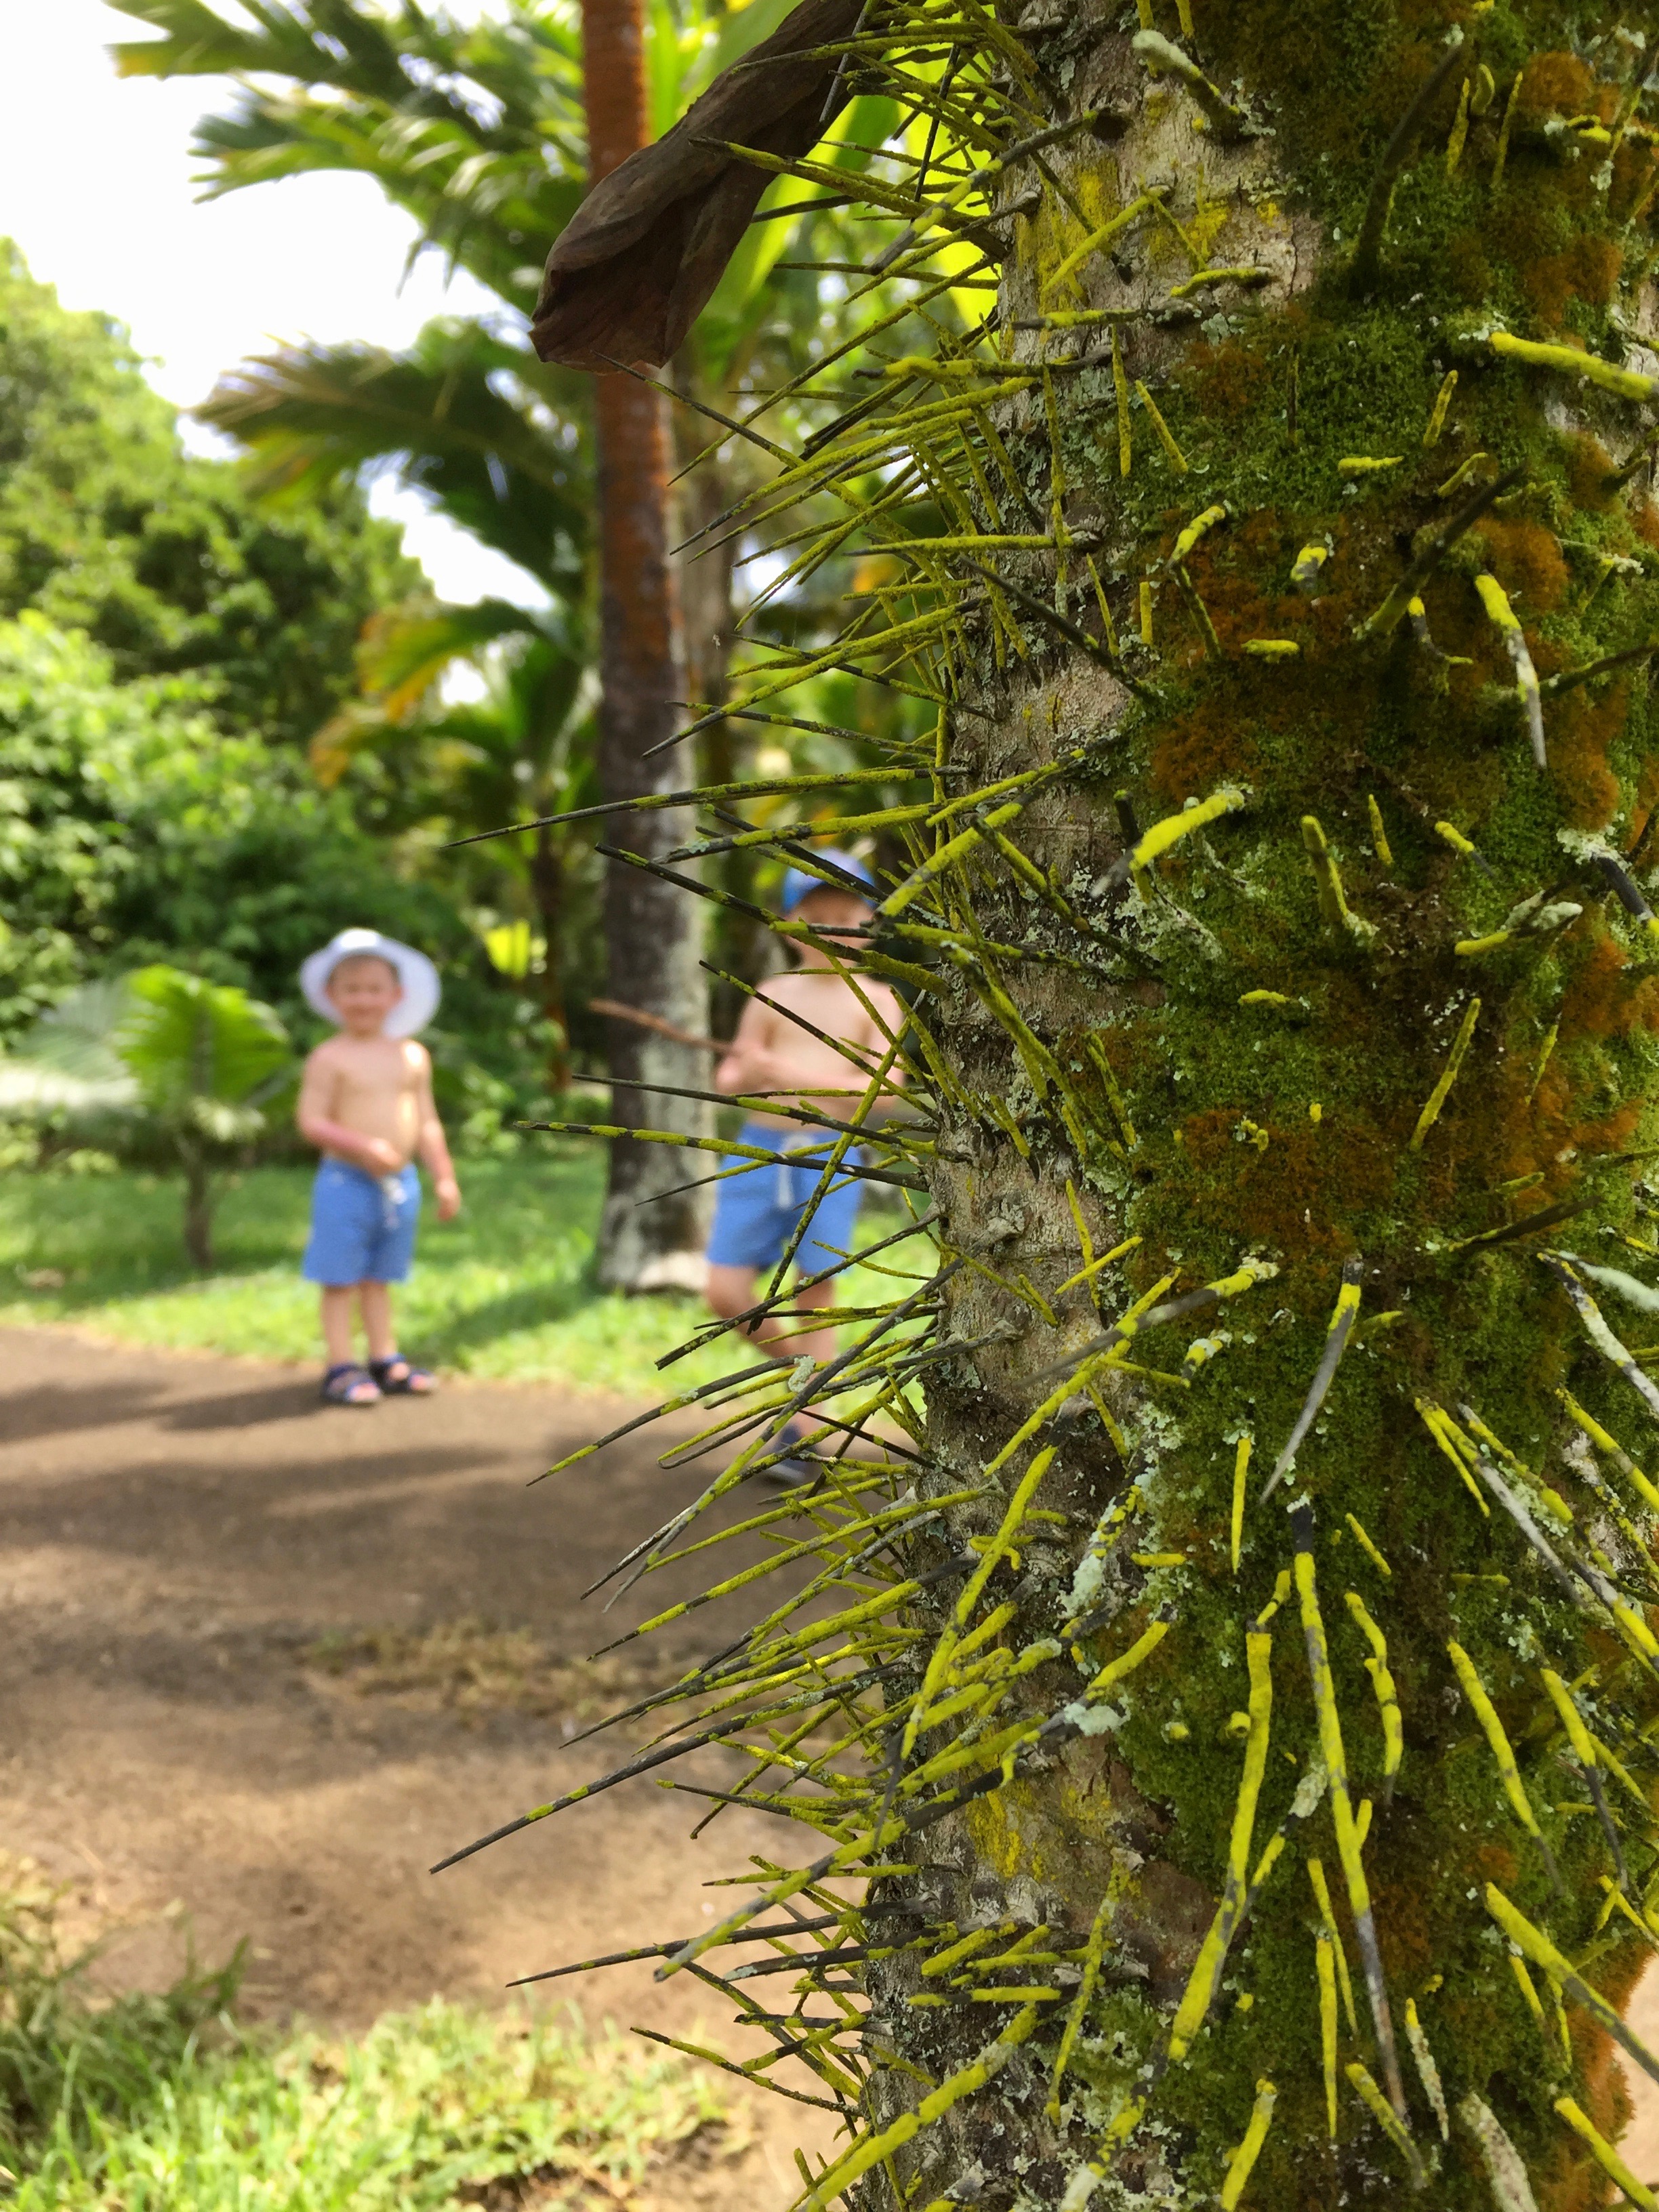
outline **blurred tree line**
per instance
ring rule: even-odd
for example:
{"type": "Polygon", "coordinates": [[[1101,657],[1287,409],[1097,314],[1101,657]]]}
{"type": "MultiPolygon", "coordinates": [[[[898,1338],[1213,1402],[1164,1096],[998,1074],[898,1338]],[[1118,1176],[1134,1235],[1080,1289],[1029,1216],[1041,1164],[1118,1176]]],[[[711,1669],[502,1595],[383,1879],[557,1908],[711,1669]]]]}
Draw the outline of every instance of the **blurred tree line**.
{"type": "MultiPolygon", "coordinates": [[[[116,0],[155,36],[114,50],[126,75],[204,75],[231,104],[198,126],[204,183],[217,194],[323,168],[366,174],[416,222],[418,237],[495,292],[495,313],[434,320],[404,349],[300,344],[229,368],[200,416],[241,447],[235,464],[192,457],[116,325],[64,310],[0,244],[0,1045],[82,981],[161,960],[270,1002],[303,1047],[316,1030],[293,988],[298,958],[345,922],[368,922],[423,944],[448,985],[434,1051],[461,1109],[543,1107],[572,1066],[603,1065],[608,1040],[586,1002],[607,988],[597,824],[454,842],[595,800],[597,589],[591,380],[538,362],[524,336],[544,254],[586,186],[575,13],[554,0],[519,0],[472,21],[377,0],[297,0],[241,23],[202,0],[116,0]],[[529,602],[444,605],[362,496],[374,472],[389,472],[526,576],[529,602]]],[[[759,407],[766,434],[809,434],[796,383],[837,333],[855,406],[886,372],[885,288],[871,289],[853,316],[878,343],[848,347],[843,200],[828,186],[780,180],[668,373],[677,461],[706,460],[675,489],[687,699],[718,708],[747,662],[808,652],[840,625],[839,585],[888,592],[899,580],[849,545],[850,573],[804,589],[758,550],[736,509],[773,471],[762,444],[720,426],[759,407]]],[[[675,760],[674,781],[730,782],[872,764],[921,707],[830,668],[796,701],[807,725],[717,714],[675,760]]],[[[648,0],[645,27],[652,127],[661,131],[713,75],[775,27],[789,0],[648,0]]],[[[683,1018],[726,1032],[772,951],[743,903],[694,915],[713,988],[683,1018]]],[[[913,125],[887,98],[855,97],[830,131],[848,165],[913,125]]],[[[729,843],[702,864],[710,887],[744,902],[768,897],[769,873],[750,848],[729,843]]],[[[842,811],[831,790],[744,800],[740,821],[775,827],[842,811]]],[[[969,293],[936,300],[929,319],[950,326],[978,308],[969,293]]],[[[908,529],[939,526],[925,485],[903,503],[908,529]]]]}
{"type": "Polygon", "coordinates": [[[368,810],[324,787],[308,758],[310,741],[358,696],[362,633],[424,589],[423,572],[401,553],[399,529],[369,515],[360,488],[343,479],[276,507],[258,501],[233,465],[185,453],[173,409],[150,388],[120,328],[101,314],[64,311],[9,241],[0,241],[0,1045],[14,1042],[76,986],[162,960],[269,1001],[303,1040],[316,1025],[299,1000],[295,972],[303,955],[348,922],[374,925],[428,946],[453,982],[438,1043],[454,1105],[475,1111],[535,1086],[544,1048],[533,1005],[490,964],[458,883],[420,848],[413,822],[432,794],[410,787],[402,810],[368,810]]]}

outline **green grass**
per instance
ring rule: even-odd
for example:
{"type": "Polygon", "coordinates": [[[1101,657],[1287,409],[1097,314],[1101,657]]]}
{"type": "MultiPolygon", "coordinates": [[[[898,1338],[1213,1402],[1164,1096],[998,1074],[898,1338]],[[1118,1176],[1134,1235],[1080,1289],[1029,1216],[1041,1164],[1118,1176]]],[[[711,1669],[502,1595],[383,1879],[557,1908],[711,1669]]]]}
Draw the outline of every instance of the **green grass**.
{"type": "MultiPolygon", "coordinates": [[[[411,1279],[398,1293],[401,1345],[414,1358],[437,1367],[482,1376],[641,1397],[712,1377],[733,1363],[730,1345],[679,1362],[664,1378],[653,1364],[707,1317],[700,1302],[682,1296],[631,1299],[597,1291],[592,1267],[602,1191],[603,1152],[582,1139],[550,1139],[535,1151],[460,1164],[465,1207],[457,1222],[441,1226],[428,1207],[411,1279]]],[[[301,1166],[248,1170],[226,1193],[216,1223],[216,1271],[205,1278],[188,1268],[179,1242],[180,1192],[175,1181],[140,1175],[13,1174],[0,1180],[0,1323],[77,1322],[134,1344],[302,1361],[319,1359],[315,1288],[300,1280],[312,1173],[301,1166]]],[[[857,1269],[843,1279],[842,1302],[871,1305],[891,1292],[891,1280],[857,1269]]],[[[866,1206],[862,1233],[873,1241],[901,1224],[892,1208],[866,1206]]],[[[915,1267],[897,1247],[880,1264],[915,1267]]]]}
{"type": "Polygon", "coordinates": [[[723,2117],[715,2077],[677,2056],[526,2012],[500,2020],[436,2000],[418,2011],[386,2016],[358,2040],[301,2029],[266,2033],[240,2029],[233,2015],[238,1963],[213,1974],[190,1973],[166,1994],[93,2001],[85,1985],[90,1955],[66,1962],[58,1952],[54,1894],[23,1865],[0,1892],[0,2195],[14,2212],[450,2212],[465,2203],[532,2202],[544,2212],[614,2203],[660,2154],[723,2117]]]}

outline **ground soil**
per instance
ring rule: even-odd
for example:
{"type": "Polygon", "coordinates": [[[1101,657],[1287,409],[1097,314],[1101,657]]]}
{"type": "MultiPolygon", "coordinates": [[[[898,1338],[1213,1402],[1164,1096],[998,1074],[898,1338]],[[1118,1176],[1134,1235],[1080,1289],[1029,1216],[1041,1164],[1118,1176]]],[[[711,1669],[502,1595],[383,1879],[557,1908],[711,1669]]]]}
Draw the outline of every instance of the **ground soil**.
{"type": "MultiPolygon", "coordinates": [[[[249,1939],[248,2010],[355,2027],[435,1993],[495,2003],[514,1976],[696,1929],[729,1894],[702,1885],[798,1848],[781,1822],[732,1809],[696,1843],[687,1835],[708,1806],[639,1780],[576,1807],[434,1878],[426,1869],[447,1851],[621,1759],[565,1739],[611,1705],[724,1644],[743,1616],[715,1605],[590,1668],[585,1655],[698,1585],[694,1568],[654,1578],[604,1616],[580,1592],[691,1494],[714,1462],[664,1472],[655,1429],[534,1488],[549,1462],[638,1409],[515,1387],[451,1388],[433,1401],[390,1401],[367,1415],[321,1408],[310,1375],[289,1368],[120,1349],[58,1331],[0,1330],[0,1850],[30,1856],[68,1885],[71,1929],[119,1929],[103,1969],[113,1982],[161,1985],[176,1972],[187,1935],[207,1960],[249,1939]]],[[[732,2135],[665,2171],[641,2205],[779,2212],[798,2191],[793,2148],[830,2148],[828,2116],[738,2088],[732,2135]]],[[[639,2024],[746,2056],[754,2047],[689,1977],[659,1984],[643,1962],[556,1984],[592,2021],[639,2024]]],[[[1626,2156],[1641,2178],[1659,2177],[1659,2088],[1638,2075],[1626,2156]]],[[[1639,2033],[1659,2047],[1659,1981],[1650,1975],[1632,2008],[1639,2033]]],[[[730,1787],[732,1764],[702,1766],[697,1780],[730,1787]]]]}
{"type": "MultiPolygon", "coordinates": [[[[731,1894],[702,1884],[799,1850],[783,1822],[732,1808],[695,1844],[687,1834],[708,1804],[636,1780],[433,1876],[430,1863],[515,1814],[620,1762],[633,1741],[565,1742],[604,1709],[726,1642],[740,1616],[716,1605],[589,1669],[585,1655],[698,1585],[695,1567],[653,1578],[605,1614],[580,1592],[691,1494],[719,1461],[663,1472],[654,1430],[538,1486],[526,1486],[554,1459],[638,1408],[512,1387],[451,1388],[429,1402],[391,1399],[368,1414],[321,1407],[312,1375],[295,1369],[122,1349],[53,1330],[0,1332],[0,1850],[31,1856],[67,1884],[70,1933],[118,1928],[101,1970],[112,1984],[161,1985],[176,1972],[187,1936],[205,1961],[249,1939],[248,2012],[362,2027],[380,2012],[441,1995],[497,2003],[512,1977],[696,1929],[731,1894]]],[[[677,2172],[663,2202],[776,2212],[799,2191],[793,2147],[830,2148],[829,2116],[733,2085],[747,2150],[677,2172]]],[[[685,1975],[659,1984],[647,1962],[556,1984],[591,2021],[642,2025],[748,2056],[727,2007],[685,1975]]],[[[696,1778],[729,1787],[741,1770],[718,1753],[696,1778]]]]}

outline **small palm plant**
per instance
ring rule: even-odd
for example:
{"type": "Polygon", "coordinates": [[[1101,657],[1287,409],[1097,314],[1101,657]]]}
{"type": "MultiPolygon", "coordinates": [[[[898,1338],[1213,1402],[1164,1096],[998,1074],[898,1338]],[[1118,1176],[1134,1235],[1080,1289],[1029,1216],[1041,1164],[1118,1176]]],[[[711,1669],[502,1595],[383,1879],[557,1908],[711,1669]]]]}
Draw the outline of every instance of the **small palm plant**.
{"type": "Polygon", "coordinates": [[[184,1244],[191,1264],[204,1270],[213,1267],[212,1223],[226,1168],[265,1127],[264,1106],[283,1085],[293,1061],[288,1035],[275,1012],[236,987],[219,986],[160,963],[74,992],[41,1019],[22,1041],[13,1066],[33,1079],[40,1103],[62,1106],[74,1116],[97,1115],[103,1139],[119,1155],[152,1158],[159,1150],[180,1169],[185,1182],[184,1244]]]}

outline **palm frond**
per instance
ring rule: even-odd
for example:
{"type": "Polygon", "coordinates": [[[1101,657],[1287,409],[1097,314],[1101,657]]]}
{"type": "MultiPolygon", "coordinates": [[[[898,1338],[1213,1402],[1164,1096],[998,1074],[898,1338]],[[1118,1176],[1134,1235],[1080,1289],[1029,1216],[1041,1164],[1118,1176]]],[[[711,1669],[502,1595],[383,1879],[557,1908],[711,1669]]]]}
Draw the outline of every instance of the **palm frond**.
{"type": "Polygon", "coordinates": [[[200,419],[239,438],[248,450],[247,474],[255,490],[276,499],[303,497],[376,465],[388,465],[455,521],[560,594],[578,589],[590,538],[591,489],[588,459],[580,440],[548,403],[559,388],[550,382],[537,386],[523,376],[523,362],[483,323],[459,319],[427,325],[414,347],[400,354],[364,345],[304,345],[244,362],[226,375],[198,413],[200,419]]]}

